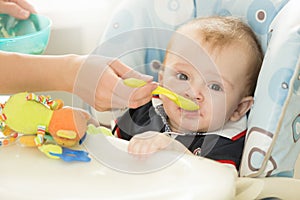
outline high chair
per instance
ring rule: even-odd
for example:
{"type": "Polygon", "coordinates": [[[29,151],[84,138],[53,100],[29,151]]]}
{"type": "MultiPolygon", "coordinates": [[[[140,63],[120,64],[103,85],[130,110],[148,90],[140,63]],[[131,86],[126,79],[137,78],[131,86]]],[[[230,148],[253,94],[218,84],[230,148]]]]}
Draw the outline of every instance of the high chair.
{"type": "Polygon", "coordinates": [[[196,17],[211,15],[232,15],[240,17],[252,27],[261,42],[265,56],[255,95],[255,103],[249,115],[248,131],[242,163],[238,174],[235,168],[209,159],[173,152],[161,151],[145,160],[138,160],[127,154],[127,142],[113,137],[106,137],[100,134],[96,135],[88,135],[81,148],[85,149],[91,157],[91,163],[68,163],[58,160],[51,159],[41,154],[37,148],[26,148],[17,144],[4,147],[0,146],[0,199],[98,199],[128,199],[132,200],[149,199],[186,199],[190,200],[195,199],[239,199],[243,200],[262,199],[273,197],[283,199],[300,199],[300,180],[294,177],[295,164],[300,150],[300,37],[300,16],[298,0],[162,0],[124,0],[114,13],[99,47],[94,53],[119,58],[132,67],[150,75],[156,76],[157,63],[163,59],[166,46],[174,30],[182,24],[196,17]],[[167,163],[163,165],[157,165],[163,161],[167,163]]]}
{"type": "Polygon", "coordinates": [[[260,41],[265,55],[255,94],[255,103],[249,115],[247,137],[238,179],[236,183],[236,199],[260,199],[270,197],[275,197],[285,199],[300,199],[300,180],[293,178],[295,166],[300,150],[300,15],[299,11],[300,3],[296,0],[162,0],[128,0],[122,2],[113,15],[99,46],[95,53],[119,58],[128,65],[142,72],[157,77],[156,63],[163,60],[167,43],[172,33],[177,27],[194,18],[205,16],[217,15],[226,16],[230,15],[239,17],[253,29],[260,41]]]}

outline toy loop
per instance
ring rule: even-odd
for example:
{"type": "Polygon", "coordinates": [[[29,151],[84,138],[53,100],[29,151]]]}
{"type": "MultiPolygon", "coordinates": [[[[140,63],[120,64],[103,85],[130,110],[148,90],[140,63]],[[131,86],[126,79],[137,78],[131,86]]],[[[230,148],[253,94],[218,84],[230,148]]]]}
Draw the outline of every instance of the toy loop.
{"type": "Polygon", "coordinates": [[[32,100],[42,104],[48,107],[52,110],[54,110],[58,109],[62,107],[61,104],[62,104],[59,100],[58,102],[53,100],[52,99],[50,96],[38,95],[37,95],[33,93],[29,93],[26,97],[26,98],[28,101],[32,100]]]}

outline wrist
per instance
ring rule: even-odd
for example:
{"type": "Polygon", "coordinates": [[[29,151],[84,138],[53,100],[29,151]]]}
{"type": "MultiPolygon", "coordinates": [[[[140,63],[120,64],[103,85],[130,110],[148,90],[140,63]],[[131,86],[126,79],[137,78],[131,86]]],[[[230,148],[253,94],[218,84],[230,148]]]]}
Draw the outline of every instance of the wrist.
{"type": "Polygon", "coordinates": [[[65,56],[65,63],[61,66],[63,70],[66,70],[64,72],[59,75],[63,76],[60,78],[60,86],[61,90],[66,92],[73,93],[74,91],[74,85],[75,87],[77,77],[81,67],[85,61],[86,60],[86,56],[82,56],[70,54],[65,56]]]}

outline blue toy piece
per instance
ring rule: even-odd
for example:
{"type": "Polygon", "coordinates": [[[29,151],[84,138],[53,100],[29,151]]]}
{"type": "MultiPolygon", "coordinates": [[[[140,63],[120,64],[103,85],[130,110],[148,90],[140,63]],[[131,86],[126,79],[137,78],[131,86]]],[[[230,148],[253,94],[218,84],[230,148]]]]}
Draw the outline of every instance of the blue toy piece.
{"type": "Polygon", "coordinates": [[[88,157],[88,152],[81,150],[75,150],[64,147],[62,148],[62,152],[61,154],[55,153],[49,153],[53,156],[56,156],[67,162],[76,161],[86,162],[90,162],[91,160],[92,159],[88,157]]]}

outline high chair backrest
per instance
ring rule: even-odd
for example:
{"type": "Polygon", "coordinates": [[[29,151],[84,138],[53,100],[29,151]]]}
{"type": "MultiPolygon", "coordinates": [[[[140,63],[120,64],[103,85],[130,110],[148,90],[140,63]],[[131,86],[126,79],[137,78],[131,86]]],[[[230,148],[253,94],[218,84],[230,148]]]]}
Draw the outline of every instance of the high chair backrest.
{"type": "Polygon", "coordinates": [[[293,168],[300,149],[300,75],[298,62],[300,53],[300,16],[298,11],[299,5],[298,0],[189,0],[126,0],[121,3],[114,14],[106,30],[99,47],[95,52],[103,55],[120,58],[124,62],[135,69],[150,75],[157,76],[157,61],[163,61],[166,47],[172,32],[185,22],[198,17],[217,15],[226,16],[230,15],[238,17],[245,22],[249,24],[260,40],[265,56],[255,95],[255,103],[250,113],[247,137],[240,172],[240,176],[292,176],[293,168]],[[154,31],[143,31],[149,28],[154,28],[160,30],[166,30],[165,34],[161,35],[154,31]]]}
{"type": "Polygon", "coordinates": [[[255,95],[255,103],[249,117],[249,123],[247,139],[245,146],[243,160],[240,171],[241,175],[246,176],[260,177],[267,176],[283,176],[292,177],[294,173],[294,166],[300,151],[300,53],[300,15],[299,10],[300,2],[295,0],[290,0],[273,19],[269,27],[270,37],[269,35],[268,45],[261,71],[259,77],[255,95]]]}

